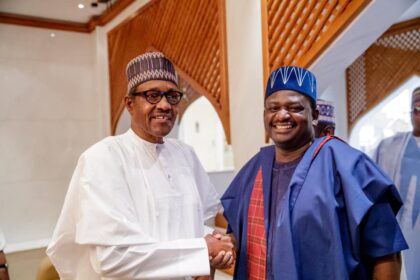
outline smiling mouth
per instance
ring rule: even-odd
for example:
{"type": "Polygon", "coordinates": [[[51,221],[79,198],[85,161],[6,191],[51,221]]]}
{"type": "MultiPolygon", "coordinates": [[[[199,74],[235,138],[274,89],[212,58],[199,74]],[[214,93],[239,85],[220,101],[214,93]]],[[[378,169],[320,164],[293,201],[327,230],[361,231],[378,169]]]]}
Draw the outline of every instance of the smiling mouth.
{"type": "Polygon", "coordinates": [[[170,120],[173,118],[169,115],[160,115],[158,116],[151,117],[154,119],[163,120],[170,120]]]}
{"type": "Polygon", "coordinates": [[[283,130],[285,129],[289,129],[293,128],[293,125],[290,123],[284,123],[280,124],[274,124],[273,126],[274,128],[283,130]]]}

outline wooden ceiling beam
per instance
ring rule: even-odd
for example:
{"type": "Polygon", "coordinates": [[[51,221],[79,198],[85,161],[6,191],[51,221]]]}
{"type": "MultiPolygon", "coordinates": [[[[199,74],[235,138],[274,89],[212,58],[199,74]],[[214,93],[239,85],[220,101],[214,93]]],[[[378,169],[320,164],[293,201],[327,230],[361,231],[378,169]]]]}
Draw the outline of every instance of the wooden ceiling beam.
{"type": "Polygon", "coordinates": [[[6,13],[0,12],[0,23],[17,25],[24,26],[51,29],[66,31],[70,31],[87,33],[91,32],[88,27],[86,23],[82,23],[50,19],[38,17],[18,15],[16,14],[6,13]]]}
{"type": "Polygon", "coordinates": [[[398,34],[418,28],[419,28],[420,24],[420,17],[418,17],[413,19],[398,23],[391,26],[390,29],[385,32],[382,36],[382,37],[386,37],[391,35],[398,34]]]}

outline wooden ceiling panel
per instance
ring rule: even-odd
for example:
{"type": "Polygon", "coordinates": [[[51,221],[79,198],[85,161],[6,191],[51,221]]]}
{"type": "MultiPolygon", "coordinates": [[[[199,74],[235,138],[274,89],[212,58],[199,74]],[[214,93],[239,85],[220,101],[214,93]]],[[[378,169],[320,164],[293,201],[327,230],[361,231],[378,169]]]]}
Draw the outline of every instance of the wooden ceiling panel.
{"type": "Polygon", "coordinates": [[[264,76],[266,80],[270,72],[278,67],[292,65],[304,67],[309,67],[312,62],[318,57],[333,40],[371,0],[270,0],[261,0],[262,8],[263,44],[264,70],[264,76]]]}
{"type": "Polygon", "coordinates": [[[191,100],[195,100],[197,94],[206,97],[214,107],[222,122],[228,142],[230,141],[229,107],[227,69],[227,59],[225,21],[225,0],[192,1],[188,0],[154,0],[141,9],[135,16],[119,25],[108,33],[111,104],[111,118],[112,130],[114,134],[118,120],[123,108],[123,98],[126,93],[125,67],[129,60],[147,50],[157,50],[162,52],[171,59],[178,71],[182,84],[191,100]]]}
{"type": "Polygon", "coordinates": [[[347,80],[348,127],[350,132],[358,120],[371,109],[377,105],[402,84],[414,75],[420,75],[420,18],[394,25],[386,32],[370,47],[348,68],[346,74],[347,80]]]}

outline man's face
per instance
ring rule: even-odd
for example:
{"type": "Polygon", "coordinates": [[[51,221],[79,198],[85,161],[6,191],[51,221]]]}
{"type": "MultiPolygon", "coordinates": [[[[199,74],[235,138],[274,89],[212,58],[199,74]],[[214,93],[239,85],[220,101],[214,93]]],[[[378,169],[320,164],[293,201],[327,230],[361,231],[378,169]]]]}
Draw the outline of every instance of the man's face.
{"type": "Polygon", "coordinates": [[[416,109],[416,108],[420,109],[420,99],[418,96],[417,98],[413,100],[412,104],[411,113],[411,120],[413,127],[413,134],[416,136],[420,136],[420,111],[416,109]]]}
{"type": "Polygon", "coordinates": [[[313,132],[312,120],[317,119],[317,111],[313,111],[311,108],[310,101],[304,95],[294,91],[288,90],[281,90],[271,95],[265,100],[264,121],[266,131],[277,147],[286,151],[293,151],[303,146],[313,139],[314,130],[313,132]]]}
{"type": "Polygon", "coordinates": [[[333,136],[335,135],[335,126],[331,124],[319,123],[315,126],[314,131],[315,129],[315,137],[316,137],[333,136]]]}
{"type": "MultiPolygon", "coordinates": [[[[178,112],[178,105],[170,105],[165,96],[156,104],[152,104],[147,101],[144,96],[129,97],[125,97],[125,105],[131,115],[131,127],[136,134],[143,139],[149,142],[156,143],[163,143],[163,137],[170,133],[174,125],[178,112]]],[[[134,92],[140,92],[148,90],[166,91],[173,90],[177,90],[176,85],[172,82],[160,80],[152,80],[143,83],[137,86],[134,92]]]]}

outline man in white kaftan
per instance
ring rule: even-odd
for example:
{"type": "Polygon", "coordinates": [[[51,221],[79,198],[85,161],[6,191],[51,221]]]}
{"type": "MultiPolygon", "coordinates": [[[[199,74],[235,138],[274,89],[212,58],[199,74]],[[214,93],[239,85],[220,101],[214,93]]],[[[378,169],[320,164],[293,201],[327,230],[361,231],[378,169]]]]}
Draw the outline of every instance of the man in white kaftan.
{"type": "Polygon", "coordinates": [[[403,252],[403,278],[410,280],[420,280],[420,221],[419,217],[420,207],[420,86],[413,91],[411,111],[411,119],[413,126],[413,132],[399,133],[392,137],[382,140],[375,151],[373,158],[393,180],[399,191],[404,204],[397,217],[410,249],[403,252]]]}
{"type": "MultiPolygon", "coordinates": [[[[163,138],[171,131],[176,118],[178,104],[183,96],[177,89],[177,79],[175,70],[171,62],[161,53],[154,52],[141,55],[131,61],[127,67],[129,85],[128,95],[125,99],[126,106],[131,115],[131,128],[125,134],[106,138],[91,147],[82,154],[73,175],[60,217],[47,252],[62,279],[94,280],[99,279],[184,279],[189,276],[210,275],[209,256],[217,259],[219,251],[228,252],[234,247],[229,238],[216,238],[210,235],[204,237],[204,222],[215,216],[220,208],[219,197],[194,152],[190,147],[174,139],[163,138]]],[[[223,263],[232,263],[233,252],[224,254],[223,263]]]]}

